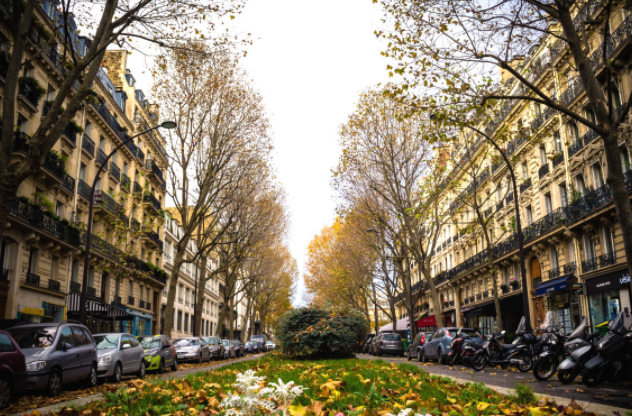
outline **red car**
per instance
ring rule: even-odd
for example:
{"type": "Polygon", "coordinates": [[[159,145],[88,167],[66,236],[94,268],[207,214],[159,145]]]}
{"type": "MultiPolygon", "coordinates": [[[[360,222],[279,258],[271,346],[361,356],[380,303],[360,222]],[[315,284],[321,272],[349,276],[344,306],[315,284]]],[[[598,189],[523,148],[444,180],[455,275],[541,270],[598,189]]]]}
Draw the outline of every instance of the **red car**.
{"type": "Polygon", "coordinates": [[[9,333],[0,330],[0,408],[6,408],[9,404],[12,396],[20,392],[24,388],[26,381],[26,367],[25,356],[16,342],[9,333]]]}

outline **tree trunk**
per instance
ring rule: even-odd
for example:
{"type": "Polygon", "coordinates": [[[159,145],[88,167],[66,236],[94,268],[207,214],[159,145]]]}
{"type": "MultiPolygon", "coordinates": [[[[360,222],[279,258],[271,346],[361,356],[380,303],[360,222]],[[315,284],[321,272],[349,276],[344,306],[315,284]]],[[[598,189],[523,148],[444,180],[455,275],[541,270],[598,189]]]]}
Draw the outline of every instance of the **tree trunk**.
{"type": "Polygon", "coordinates": [[[248,337],[247,338],[249,327],[249,323],[251,322],[250,318],[251,300],[249,296],[247,296],[247,301],[246,310],[245,317],[246,315],[246,320],[243,326],[244,326],[242,330],[240,338],[241,338],[241,342],[244,343],[247,341],[248,337]]]}
{"type": "Polygon", "coordinates": [[[223,332],[224,323],[225,319],[226,312],[228,309],[228,304],[226,296],[226,289],[224,292],[222,306],[218,319],[217,329],[216,334],[222,338],[224,337],[223,332]]]}
{"type": "Polygon", "coordinates": [[[178,279],[180,268],[183,263],[186,247],[188,243],[188,238],[185,242],[180,242],[177,247],[172,273],[169,283],[166,307],[165,308],[165,316],[163,333],[172,339],[173,329],[174,308],[176,297],[178,279]]]}
{"type": "Polygon", "coordinates": [[[231,296],[230,303],[229,318],[230,316],[229,325],[229,339],[234,339],[234,325],[236,317],[234,315],[234,296],[231,296]]]}
{"type": "Polygon", "coordinates": [[[200,266],[201,270],[197,285],[196,313],[194,317],[195,323],[195,327],[194,336],[198,336],[202,333],[201,329],[202,323],[202,313],[204,304],[206,283],[206,274],[208,257],[204,254],[201,258],[201,264],[200,266]]]}
{"type": "MultiPolygon", "coordinates": [[[[379,322],[378,305],[378,301],[376,293],[375,283],[373,281],[372,285],[372,289],[374,301],[374,310],[375,330],[375,331],[376,336],[379,332],[379,322]]],[[[392,305],[392,309],[394,310],[394,308],[392,305]]],[[[393,303],[392,301],[391,304],[393,303]]]]}

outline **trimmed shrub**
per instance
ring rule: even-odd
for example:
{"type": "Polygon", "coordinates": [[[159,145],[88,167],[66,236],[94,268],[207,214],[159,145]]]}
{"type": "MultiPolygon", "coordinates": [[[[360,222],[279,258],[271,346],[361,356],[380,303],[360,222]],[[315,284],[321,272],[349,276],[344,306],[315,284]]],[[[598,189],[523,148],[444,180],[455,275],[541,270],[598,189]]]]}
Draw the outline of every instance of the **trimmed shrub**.
{"type": "Polygon", "coordinates": [[[280,342],[285,355],[297,358],[342,358],[353,356],[357,343],[363,340],[368,332],[369,325],[365,317],[359,311],[350,309],[337,310],[329,308],[308,307],[290,310],[279,321],[275,332],[280,342]]]}

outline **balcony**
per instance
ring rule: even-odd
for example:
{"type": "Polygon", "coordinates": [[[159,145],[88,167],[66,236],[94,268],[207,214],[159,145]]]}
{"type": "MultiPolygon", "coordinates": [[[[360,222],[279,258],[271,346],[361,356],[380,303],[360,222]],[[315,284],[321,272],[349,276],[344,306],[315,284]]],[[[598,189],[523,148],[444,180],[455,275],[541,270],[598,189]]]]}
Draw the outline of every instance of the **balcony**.
{"type": "Polygon", "coordinates": [[[513,201],[514,200],[514,196],[513,192],[509,192],[505,198],[505,206],[506,206],[510,205],[513,201]]]}
{"type": "Polygon", "coordinates": [[[122,300],[121,296],[117,296],[119,295],[115,296],[114,303],[117,304],[122,305],[122,300]]]}
{"type": "MultiPolygon", "coordinates": [[[[96,163],[100,165],[104,165],[106,164],[107,156],[103,150],[101,149],[97,149],[96,163]]],[[[107,170],[107,166],[104,167],[106,168],[103,168],[107,170]]]]}
{"type": "Polygon", "coordinates": [[[71,124],[68,124],[65,128],[63,132],[62,137],[63,138],[74,148],[76,147],[76,139],[77,133],[71,124]]]}
{"type": "Polygon", "coordinates": [[[5,268],[3,268],[1,269],[0,280],[6,281],[9,281],[9,270],[5,268]]]}
{"type": "Polygon", "coordinates": [[[60,185],[63,183],[66,173],[65,163],[58,157],[56,153],[49,151],[47,154],[41,167],[45,173],[49,174],[52,179],[60,185]]]}
{"type": "Polygon", "coordinates": [[[63,181],[61,185],[61,189],[67,192],[72,195],[75,193],[75,179],[70,176],[71,175],[65,174],[64,177],[63,181]]]}
{"type": "Polygon", "coordinates": [[[33,205],[15,196],[11,202],[9,214],[23,221],[40,232],[44,232],[77,248],[80,243],[80,237],[78,229],[66,223],[66,221],[60,220],[45,212],[37,205],[33,205]]]}
{"type": "Polygon", "coordinates": [[[38,275],[27,271],[26,276],[23,280],[22,278],[21,284],[28,286],[44,289],[62,294],[64,293],[61,287],[60,282],[52,279],[46,280],[40,279],[42,278],[38,275]]]}
{"type": "Polygon", "coordinates": [[[188,306],[186,307],[190,306],[190,301],[186,300],[185,302],[185,306],[188,306]]]}
{"type": "Polygon", "coordinates": [[[133,306],[134,304],[135,298],[131,296],[128,296],[128,305],[129,305],[133,306]]]}
{"type": "Polygon", "coordinates": [[[130,192],[131,188],[131,181],[129,177],[125,174],[121,174],[121,188],[123,191],[130,192]]]}
{"type": "Polygon", "coordinates": [[[112,178],[117,182],[120,182],[121,178],[120,168],[113,162],[110,163],[110,168],[109,173],[112,178]]]}
{"type": "Polygon", "coordinates": [[[544,123],[545,119],[542,113],[538,115],[532,121],[530,126],[531,132],[533,136],[539,129],[542,125],[544,123]]]}
{"type": "Polygon", "coordinates": [[[162,208],[160,202],[156,199],[154,195],[148,193],[144,195],[143,196],[143,202],[147,204],[148,206],[152,208],[159,214],[162,208]]]}
{"type": "Polygon", "coordinates": [[[522,184],[519,185],[520,192],[521,194],[523,193],[530,188],[531,188],[532,184],[532,182],[531,178],[526,178],[528,179],[524,179],[522,184]]]}
{"type": "Polygon", "coordinates": [[[552,161],[553,169],[554,169],[561,164],[564,160],[564,155],[561,151],[553,156],[552,161]]]}
{"type": "Polygon", "coordinates": [[[97,105],[93,105],[93,107],[103,120],[112,130],[118,137],[122,142],[128,139],[127,133],[124,130],[120,125],[116,119],[110,112],[107,107],[103,104],[99,104],[97,105]]]}
{"type": "Polygon", "coordinates": [[[547,162],[541,166],[538,171],[538,174],[540,179],[544,177],[550,173],[550,168],[548,162],[547,162]]]}
{"type": "Polygon", "coordinates": [[[608,266],[615,265],[616,263],[616,253],[614,252],[610,252],[604,254],[599,257],[599,267],[603,268],[608,266]]]}
{"type": "Polygon", "coordinates": [[[545,235],[553,229],[566,224],[568,219],[566,207],[560,207],[533,223],[527,227],[523,228],[523,238],[524,242],[527,242],[541,236],[545,235]]]}
{"type": "Polygon", "coordinates": [[[583,138],[580,138],[568,147],[568,154],[569,158],[573,157],[576,154],[581,150],[583,149],[584,145],[583,138]]]}
{"type": "Polygon", "coordinates": [[[87,201],[89,202],[92,197],[92,187],[90,186],[81,179],[79,179],[79,181],[77,191],[78,195],[82,197],[87,201]]]}
{"type": "Polygon", "coordinates": [[[77,292],[81,292],[82,285],[78,281],[74,281],[74,280],[70,282],[70,287],[71,291],[77,292]]]}
{"type": "Polygon", "coordinates": [[[134,218],[131,218],[131,227],[132,231],[137,232],[141,230],[141,225],[139,221],[134,218]]]}
{"type": "Polygon", "coordinates": [[[92,140],[88,135],[84,133],[82,139],[82,150],[85,154],[91,158],[95,158],[95,144],[92,140]]]}
{"type": "Polygon", "coordinates": [[[183,298],[179,297],[178,300],[178,301],[181,305],[183,302],[183,298]]]}
{"type": "Polygon", "coordinates": [[[542,282],[542,278],[540,277],[538,277],[533,279],[533,286],[534,288],[540,286],[542,282]]]}
{"type": "Polygon", "coordinates": [[[145,242],[149,242],[157,247],[162,251],[163,246],[163,242],[160,238],[158,233],[154,232],[151,228],[147,227],[143,227],[143,234],[142,238],[143,238],[145,242]]]}
{"type": "Polygon", "coordinates": [[[109,195],[100,190],[95,192],[94,197],[94,204],[95,208],[100,207],[104,212],[108,213],[112,216],[121,220],[129,224],[129,220],[125,214],[124,215],[125,210],[123,206],[118,203],[109,195]]]}
{"type": "Polygon", "coordinates": [[[160,183],[162,188],[165,189],[166,187],[166,182],[164,178],[164,175],[162,171],[156,164],[153,160],[147,160],[145,164],[146,169],[151,170],[152,172],[160,183]]]}
{"type": "Polygon", "coordinates": [[[140,301],[139,299],[139,308],[145,308],[145,301],[141,299],[140,301]]]}
{"type": "Polygon", "coordinates": [[[17,130],[14,134],[13,146],[12,151],[16,153],[21,153],[25,156],[29,151],[29,147],[30,137],[25,133],[17,130]]]}
{"type": "Polygon", "coordinates": [[[143,189],[141,185],[136,181],[135,181],[133,185],[133,193],[136,194],[134,195],[139,197],[142,195],[143,189]]]}
{"type": "Polygon", "coordinates": [[[41,98],[42,94],[35,86],[28,83],[24,80],[20,80],[19,82],[18,97],[24,101],[30,108],[34,112],[38,112],[38,105],[41,98]]]}
{"type": "Polygon", "coordinates": [[[152,304],[148,301],[147,300],[145,307],[147,310],[151,310],[151,306],[152,304]]]}
{"type": "Polygon", "coordinates": [[[87,295],[93,297],[97,297],[97,289],[89,286],[88,288],[87,286],[87,295]]]}
{"type": "MultiPolygon", "coordinates": [[[[608,185],[604,185],[597,189],[589,192],[584,197],[568,206],[569,223],[573,223],[587,216],[609,204],[612,200],[612,194],[608,185]]],[[[629,188],[628,180],[630,177],[629,170],[626,174],[626,184],[629,188]]]]}
{"type": "MultiPolygon", "coordinates": [[[[124,254],[122,251],[95,234],[92,234],[91,241],[91,251],[97,253],[106,258],[115,262],[120,262],[124,258],[124,254]]],[[[86,233],[82,237],[82,242],[85,247],[86,241],[86,233]]]]}
{"type": "Polygon", "coordinates": [[[595,259],[591,259],[583,261],[582,264],[582,271],[583,273],[587,273],[598,269],[597,268],[598,263],[596,257],[595,259]]]}

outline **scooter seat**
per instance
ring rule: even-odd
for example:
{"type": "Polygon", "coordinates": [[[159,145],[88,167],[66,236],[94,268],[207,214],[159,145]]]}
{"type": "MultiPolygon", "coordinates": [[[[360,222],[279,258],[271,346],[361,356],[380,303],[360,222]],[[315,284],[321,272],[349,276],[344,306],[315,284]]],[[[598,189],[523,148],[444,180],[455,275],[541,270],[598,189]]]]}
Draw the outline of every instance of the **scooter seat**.
{"type": "Polygon", "coordinates": [[[510,350],[516,347],[515,346],[514,344],[503,344],[502,347],[505,350],[510,350]]]}

